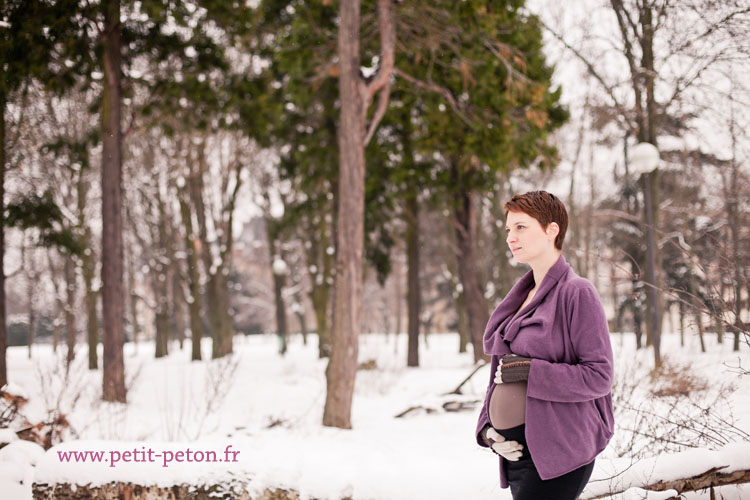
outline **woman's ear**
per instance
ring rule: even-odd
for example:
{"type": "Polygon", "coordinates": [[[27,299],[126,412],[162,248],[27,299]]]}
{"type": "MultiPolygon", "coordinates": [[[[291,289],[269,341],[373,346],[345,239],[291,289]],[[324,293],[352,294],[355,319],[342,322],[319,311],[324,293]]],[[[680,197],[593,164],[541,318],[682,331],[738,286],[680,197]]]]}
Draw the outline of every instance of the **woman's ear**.
{"type": "Polygon", "coordinates": [[[555,222],[551,222],[548,226],[546,230],[546,234],[551,235],[555,237],[559,234],[559,229],[560,231],[559,225],[555,222]]]}

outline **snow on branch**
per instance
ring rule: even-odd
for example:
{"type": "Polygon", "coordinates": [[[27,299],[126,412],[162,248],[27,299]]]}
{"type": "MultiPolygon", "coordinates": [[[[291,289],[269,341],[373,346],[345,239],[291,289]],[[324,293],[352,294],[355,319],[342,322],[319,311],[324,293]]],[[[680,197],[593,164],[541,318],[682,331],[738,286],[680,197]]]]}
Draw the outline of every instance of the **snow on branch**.
{"type": "MultiPolygon", "coordinates": [[[[678,494],[732,484],[750,483],[750,442],[733,442],[717,450],[694,449],[672,454],[664,454],[636,462],[623,471],[612,470],[607,478],[593,479],[588,485],[582,498],[593,500],[608,497],[625,492],[632,488],[638,488],[649,491],[663,491],[674,490],[678,494]]],[[[606,462],[602,462],[600,466],[607,467],[606,462]]],[[[612,467],[616,468],[616,462],[612,461],[612,467]]]]}

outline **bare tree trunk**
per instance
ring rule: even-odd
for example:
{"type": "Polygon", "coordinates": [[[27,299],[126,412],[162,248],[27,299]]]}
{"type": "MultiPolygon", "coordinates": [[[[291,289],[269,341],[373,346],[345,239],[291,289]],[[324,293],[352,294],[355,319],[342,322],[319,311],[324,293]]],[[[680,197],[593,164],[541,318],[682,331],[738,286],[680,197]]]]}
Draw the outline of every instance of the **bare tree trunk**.
{"type": "Polygon", "coordinates": [[[684,326],[685,308],[683,300],[678,302],[679,314],[679,319],[680,341],[680,346],[684,348],[685,342],[685,330],[684,326]]]}
{"type": "Polygon", "coordinates": [[[273,273],[274,289],[275,307],[277,327],[277,334],[279,341],[279,354],[284,355],[287,351],[287,343],[288,333],[285,304],[283,298],[283,289],[285,285],[285,275],[275,272],[273,273]]]}
{"type": "Polygon", "coordinates": [[[7,341],[5,275],[3,270],[5,249],[5,220],[4,216],[5,210],[4,196],[5,192],[5,188],[4,184],[6,167],[5,140],[5,120],[6,97],[4,92],[0,91],[0,387],[4,386],[8,381],[6,358],[7,341]]]}
{"type": "Polygon", "coordinates": [[[421,302],[419,278],[419,227],[417,190],[415,187],[406,201],[406,221],[407,225],[406,232],[408,265],[408,344],[407,367],[419,367],[419,335],[421,302]]]}
{"type": "Polygon", "coordinates": [[[124,315],[123,274],[122,203],[121,99],[121,32],[119,0],[103,0],[102,7],[104,11],[103,55],[104,78],[101,115],[102,127],[102,216],[103,220],[102,239],[102,291],[104,332],[103,337],[104,352],[103,359],[103,400],[115,402],[126,402],[123,350],[124,339],[123,322],[124,315]]]}
{"type": "Polygon", "coordinates": [[[726,198],[726,207],[732,242],[732,263],[734,271],[733,283],[734,287],[734,320],[733,331],[734,335],[733,344],[733,351],[738,352],[740,348],[740,336],[744,329],[741,313],[742,307],[741,295],[742,269],[740,258],[741,241],[739,232],[741,223],[738,209],[740,201],[738,185],[738,170],[736,150],[736,137],[734,111],[734,105],[731,109],[731,120],[730,124],[732,141],[732,155],[730,177],[729,194],[726,198]]]}
{"type": "Polygon", "coordinates": [[[37,268],[35,259],[33,255],[29,256],[28,260],[25,258],[28,253],[34,252],[34,248],[28,249],[24,246],[22,253],[22,259],[26,277],[27,283],[28,319],[28,336],[27,340],[28,348],[28,359],[32,359],[32,347],[34,343],[37,324],[37,314],[36,305],[37,291],[40,275],[41,274],[37,268]]]}
{"type": "Polygon", "coordinates": [[[350,413],[356,372],[360,326],[364,232],[364,186],[365,166],[363,140],[365,132],[362,118],[364,105],[360,89],[360,60],[359,49],[360,5],[359,0],[341,0],[340,5],[340,20],[338,41],[341,112],[339,127],[339,145],[340,163],[337,236],[338,246],[336,260],[334,319],[332,338],[332,351],[326,372],[327,391],[322,425],[351,429],[350,413]]]}
{"type": "MultiPolygon", "coordinates": [[[[161,309],[161,306],[157,306],[155,317],[156,336],[155,343],[155,358],[160,358],[168,355],[169,319],[168,315],[165,311],[161,309]]],[[[161,300],[162,299],[158,299],[157,303],[161,300]]]]}
{"type": "Polygon", "coordinates": [[[132,341],[137,346],[139,341],[140,325],[138,320],[137,303],[137,298],[135,292],[135,258],[132,251],[130,251],[127,261],[127,276],[129,296],[130,315],[130,319],[132,331],[132,341]]]}
{"type": "Polygon", "coordinates": [[[202,298],[200,290],[200,283],[197,241],[193,233],[193,223],[191,209],[188,201],[190,197],[183,191],[178,193],[182,221],[184,228],[185,243],[187,259],[186,257],[189,291],[188,305],[189,313],[189,321],[191,333],[191,357],[192,361],[201,360],[201,342],[203,326],[202,323],[202,298]]]}
{"type": "Polygon", "coordinates": [[[400,260],[397,259],[394,263],[394,269],[395,305],[396,313],[395,336],[395,345],[398,346],[398,336],[402,330],[402,326],[403,306],[404,298],[402,288],[402,266],[400,260]]]}
{"type": "MultiPolygon", "coordinates": [[[[453,214],[456,237],[456,257],[468,319],[471,342],[473,346],[475,362],[488,359],[483,350],[483,339],[484,329],[489,319],[487,304],[484,295],[484,288],[480,281],[475,248],[476,236],[476,229],[473,199],[473,193],[464,189],[457,192],[453,210],[453,214]]],[[[457,167],[454,163],[451,167],[452,174],[457,186],[461,185],[458,176],[457,167]]]]}
{"type": "MultiPolygon", "coordinates": [[[[722,320],[722,310],[714,304],[713,309],[716,319],[717,339],[717,344],[723,344],[723,339],[725,331],[725,324],[722,320]]],[[[720,280],[720,293],[719,297],[723,299],[725,297],[726,289],[726,285],[724,280],[720,280]]]]}
{"type": "Polygon", "coordinates": [[[394,61],[395,29],[391,13],[390,0],[378,0],[377,7],[381,38],[381,58],[379,70],[368,84],[361,78],[359,47],[360,7],[359,0],[343,0],[340,4],[338,43],[341,112],[339,126],[339,145],[340,165],[337,234],[338,246],[336,260],[336,294],[332,337],[333,347],[327,370],[327,391],[323,419],[323,425],[351,429],[350,416],[357,362],[361,310],[364,233],[364,192],[365,170],[364,149],[382,117],[387,106],[394,61]],[[369,127],[365,126],[370,101],[379,90],[380,98],[369,127]]]}
{"type": "Polygon", "coordinates": [[[618,313],[618,297],[617,290],[616,271],[616,267],[613,263],[610,267],[610,272],[611,294],[613,306],[615,313],[615,321],[614,328],[618,333],[622,333],[622,315],[618,313]]]}
{"type": "MultiPolygon", "coordinates": [[[[201,253],[205,271],[208,277],[205,297],[207,306],[210,332],[212,340],[212,359],[216,359],[232,353],[232,326],[229,314],[229,296],[225,273],[227,263],[219,256],[219,266],[214,265],[214,257],[208,237],[206,222],[206,210],[203,198],[204,175],[207,167],[205,156],[205,143],[200,146],[198,153],[198,171],[190,178],[190,189],[192,202],[196,213],[202,249],[201,253]]],[[[226,240],[227,251],[223,253],[228,255],[231,250],[231,219],[226,232],[229,235],[226,240]]]]}
{"type": "Polygon", "coordinates": [[[153,240],[158,246],[155,266],[152,271],[153,287],[156,301],[155,322],[156,331],[155,348],[155,357],[159,358],[168,355],[168,346],[170,337],[169,318],[168,266],[165,262],[167,241],[168,240],[166,220],[167,216],[163,201],[158,194],[159,188],[157,187],[157,197],[156,201],[158,217],[158,225],[153,240]]]}
{"type": "Polygon", "coordinates": [[[179,271],[179,263],[176,259],[173,252],[170,262],[170,272],[172,276],[172,295],[173,299],[170,313],[172,320],[172,326],[175,331],[179,345],[181,351],[184,347],[185,333],[186,327],[185,314],[185,307],[186,301],[183,287],[181,274],[179,271]]]}
{"type": "Polygon", "coordinates": [[[704,330],[702,320],[702,315],[699,308],[697,303],[694,310],[695,319],[698,330],[699,335],[701,352],[704,353],[706,352],[706,347],[704,337],[704,330]]]}
{"type": "MultiPolygon", "coordinates": [[[[87,317],[88,366],[90,370],[94,370],[98,369],[98,355],[97,350],[99,339],[99,326],[97,306],[98,298],[98,293],[93,288],[93,284],[96,264],[93,255],[89,254],[82,257],[82,272],[84,280],[87,317]]],[[[87,248],[92,248],[87,245],[87,248]]]]}
{"type": "Polygon", "coordinates": [[[53,353],[56,353],[62,327],[62,321],[60,321],[60,317],[64,312],[63,290],[59,283],[65,279],[59,276],[59,271],[53,263],[52,254],[52,250],[48,248],[47,253],[48,267],[51,277],[54,294],[54,301],[55,305],[53,317],[53,353]]]}
{"type": "Polygon", "coordinates": [[[99,339],[99,324],[97,307],[98,293],[93,289],[96,269],[96,260],[93,250],[91,230],[86,219],[86,206],[89,183],[83,170],[78,173],[77,199],[79,227],[84,236],[86,250],[81,257],[81,271],[84,282],[87,323],[88,365],[89,370],[98,370],[98,355],[97,351],[99,339]]]}
{"type": "Polygon", "coordinates": [[[592,250],[594,237],[595,225],[592,217],[592,213],[596,198],[596,179],[592,169],[595,164],[594,155],[594,149],[591,147],[589,162],[589,202],[585,208],[585,218],[583,222],[584,232],[584,265],[583,276],[593,281],[594,286],[598,288],[597,278],[598,274],[592,271],[592,250]]]}
{"type": "MultiPolygon", "coordinates": [[[[637,13],[629,12],[622,0],[609,0],[616,16],[624,47],[624,54],[628,62],[630,73],[630,84],[633,90],[635,108],[636,136],[639,142],[647,142],[657,146],[658,115],[654,89],[655,71],[653,52],[654,31],[652,5],[645,3],[636,3],[637,13]],[[641,60],[637,62],[635,49],[639,45],[641,50],[641,60]]],[[[659,298],[657,290],[661,289],[662,269],[659,252],[656,244],[648,244],[648,249],[651,253],[647,258],[647,269],[653,269],[653,275],[648,278],[651,283],[647,290],[647,336],[649,341],[654,343],[655,365],[660,364],[660,350],[661,324],[663,317],[663,311],[659,304],[659,298]]],[[[650,185],[649,194],[653,228],[647,229],[654,232],[659,226],[659,178],[658,169],[653,172],[645,174],[646,186],[650,185]]]]}
{"type": "MultiPolygon", "coordinates": [[[[317,238],[309,239],[310,245],[304,245],[308,266],[308,273],[311,284],[309,296],[313,305],[315,315],[318,340],[318,352],[319,358],[329,357],[331,348],[331,340],[329,322],[329,307],[331,296],[331,287],[328,281],[331,275],[333,263],[333,256],[326,250],[331,244],[328,223],[325,216],[322,215],[316,218],[305,218],[306,224],[312,234],[316,234],[317,238]]],[[[335,232],[335,227],[331,229],[335,232]]]]}
{"type": "Polygon", "coordinates": [[[74,264],[69,256],[65,256],[64,270],[66,287],[65,322],[67,351],[66,360],[66,368],[69,368],[75,357],[76,331],[76,324],[74,312],[76,309],[75,301],[76,297],[76,284],[74,264]]]}
{"type": "MultiPolygon", "coordinates": [[[[283,291],[286,284],[286,276],[287,270],[282,247],[281,234],[282,229],[279,220],[269,214],[265,219],[266,234],[268,242],[269,254],[269,264],[273,278],[274,290],[274,297],[276,324],[276,330],[279,347],[279,354],[283,356],[287,351],[288,330],[286,314],[286,306],[283,297],[283,291]],[[277,267],[277,259],[283,267],[277,267]]],[[[267,189],[263,195],[265,200],[266,206],[270,212],[271,202],[267,189]]]]}
{"type": "Polygon", "coordinates": [[[302,297],[298,290],[294,295],[295,300],[299,306],[294,309],[294,314],[296,315],[298,322],[300,326],[300,330],[303,340],[303,345],[307,346],[307,337],[308,329],[306,323],[305,310],[302,306],[302,297]]]}
{"type": "Polygon", "coordinates": [[[467,352],[467,346],[470,340],[469,323],[465,303],[464,295],[462,291],[458,295],[455,301],[457,312],[457,320],[459,335],[459,353],[463,353],[467,352]]]}
{"type": "MultiPolygon", "coordinates": [[[[169,232],[167,236],[166,252],[166,256],[168,264],[167,269],[167,277],[169,284],[168,288],[170,300],[168,309],[169,321],[169,328],[171,331],[171,337],[177,339],[179,343],[179,349],[182,350],[184,346],[185,334],[185,316],[184,311],[186,302],[182,280],[181,266],[176,254],[176,248],[179,244],[179,232],[172,222],[172,215],[170,209],[167,218],[169,232]]],[[[172,206],[169,203],[167,207],[172,206]]]]}
{"type": "MultiPolygon", "coordinates": [[[[634,278],[631,283],[632,287],[633,300],[633,304],[632,308],[633,312],[633,322],[634,332],[636,339],[636,348],[640,350],[643,346],[642,333],[642,309],[639,303],[636,299],[638,292],[636,286],[640,280],[634,278]]],[[[637,264],[633,261],[632,266],[632,275],[635,276],[638,274],[637,264]]]]}
{"type": "Polygon", "coordinates": [[[319,358],[329,357],[330,353],[330,331],[328,325],[328,309],[330,288],[325,285],[314,285],[311,294],[311,299],[315,314],[318,339],[318,351],[319,358]]]}
{"type": "Polygon", "coordinates": [[[32,359],[32,347],[35,341],[35,334],[37,325],[36,314],[36,289],[35,291],[36,286],[30,281],[27,286],[28,310],[28,325],[29,325],[27,342],[28,346],[28,359],[32,359]]]}
{"type": "MultiPolygon", "coordinates": [[[[216,359],[231,353],[231,344],[227,347],[226,320],[228,313],[228,305],[227,295],[223,281],[223,265],[218,267],[215,273],[209,275],[207,295],[207,305],[209,313],[209,324],[211,329],[212,345],[212,359],[216,359]]],[[[231,335],[228,340],[231,342],[231,335]]]]}

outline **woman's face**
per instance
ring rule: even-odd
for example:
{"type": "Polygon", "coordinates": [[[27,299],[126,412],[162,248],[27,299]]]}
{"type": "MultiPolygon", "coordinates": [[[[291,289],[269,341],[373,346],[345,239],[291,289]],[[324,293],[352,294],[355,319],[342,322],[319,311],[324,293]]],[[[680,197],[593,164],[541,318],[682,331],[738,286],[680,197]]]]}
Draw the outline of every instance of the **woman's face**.
{"type": "Polygon", "coordinates": [[[555,250],[554,241],[557,234],[553,227],[555,223],[550,224],[545,232],[538,220],[523,212],[516,212],[510,211],[507,216],[506,223],[507,243],[512,252],[514,259],[520,263],[529,263],[555,250]]]}

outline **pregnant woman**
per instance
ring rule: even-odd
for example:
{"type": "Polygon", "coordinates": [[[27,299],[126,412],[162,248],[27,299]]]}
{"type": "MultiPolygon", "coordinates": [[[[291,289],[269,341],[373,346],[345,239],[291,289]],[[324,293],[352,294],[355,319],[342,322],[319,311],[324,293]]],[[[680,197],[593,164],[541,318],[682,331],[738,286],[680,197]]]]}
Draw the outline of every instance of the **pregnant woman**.
{"type": "Polygon", "coordinates": [[[510,488],[513,500],[576,500],[591,477],[595,458],[606,446],[612,436],[614,427],[611,392],[613,373],[612,353],[606,319],[597,291],[589,281],[576,275],[561,253],[568,220],[566,209],[559,199],[546,191],[534,191],[521,195],[516,195],[505,205],[507,242],[516,261],[532,268],[517,282],[492,314],[484,333],[484,349],[491,357],[491,378],[476,430],[477,443],[498,453],[500,464],[500,487],[510,488]]]}

